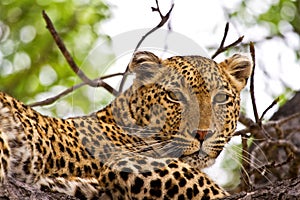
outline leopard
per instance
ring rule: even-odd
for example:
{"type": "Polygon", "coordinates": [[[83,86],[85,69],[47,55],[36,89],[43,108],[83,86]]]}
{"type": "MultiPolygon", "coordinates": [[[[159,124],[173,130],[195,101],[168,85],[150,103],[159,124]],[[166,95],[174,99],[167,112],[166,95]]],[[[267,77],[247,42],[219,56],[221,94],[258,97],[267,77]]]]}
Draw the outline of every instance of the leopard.
{"type": "Polygon", "coordinates": [[[225,197],[229,194],[206,174],[201,170],[212,165],[224,147],[232,137],[236,128],[240,110],[240,92],[246,85],[252,70],[252,62],[246,55],[236,54],[219,63],[211,59],[197,55],[191,56],[174,56],[163,59],[148,51],[139,51],[134,54],[128,65],[129,71],[134,77],[132,85],[103,108],[88,115],[66,118],[60,118],[43,115],[32,108],[17,100],[4,92],[0,92],[0,184],[4,183],[10,178],[30,185],[43,191],[50,191],[64,193],[82,199],[213,199],[225,197]]]}

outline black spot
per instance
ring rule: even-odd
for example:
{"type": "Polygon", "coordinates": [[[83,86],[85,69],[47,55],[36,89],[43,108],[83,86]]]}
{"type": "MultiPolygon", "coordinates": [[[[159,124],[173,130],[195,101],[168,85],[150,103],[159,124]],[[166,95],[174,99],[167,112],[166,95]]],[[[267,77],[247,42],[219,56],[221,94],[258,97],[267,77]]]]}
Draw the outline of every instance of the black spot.
{"type": "Polygon", "coordinates": [[[84,137],[83,136],[82,141],[83,146],[86,146],[89,142],[90,141],[86,138],[88,137],[84,137]]]}
{"type": "Polygon", "coordinates": [[[10,156],[10,154],[9,150],[5,148],[4,150],[3,148],[3,154],[7,156],[10,156]]]}
{"type": "Polygon", "coordinates": [[[185,196],[182,194],[178,196],[178,200],[185,200],[185,196]]]}
{"type": "Polygon", "coordinates": [[[144,182],[141,178],[137,177],[136,176],[134,183],[131,187],[131,192],[135,194],[137,194],[141,192],[141,188],[143,187],[144,183],[144,182]]]}
{"type": "Polygon", "coordinates": [[[96,170],[98,169],[98,166],[94,163],[92,163],[92,168],[96,170]]]}
{"type": "Polygon", "coordinates": [[[201,176],[198,180],[199,186],[202,187],[204,186],[204,178],[202,177],[201,176]]]}
{"type": "Polygon", "coordinates": [[[179,179],[180,175],[181,174],[177,171],[173,173],[173,177],[177,180],[179,179]]]}
{"type": "Polygon", "coordinates": [[[142,165],[146,164],[146,161],[142,159],[141,160],[137,160],[137,163],[142,165]]]}
{"type": "Polygon", "coordinates": [[[118,166],[123,166],[127,164],[127,161],[123,161],[125,160],[118,162],[118,166]]]}
{"type": "Polygon", "coordinates": [[[39,143],[35,143],[35,146],[39,153],[42,153],[42,150],[39,143]]]}
{"type": "Polygon", "coordinates": [[[120,174],[121,178],[125,181],[129,180],[128,179],[128,177],[129,173],[127,172],[121,171],[120,174]]]}
{"type": "Polygon", "coordinates": [[[54,166],[54,162],[52,156],[52,154],[50,153],[47,159],[47,163],[49,164],[50,168],[53,168],[54,166]]]}
{"type": "Polygon", "coordinates": [[[184,175],[189,181],[191,179],[195,176],[190,172],[185,172],[184,175]]]}
{"type": "Polygon", "coordinates": [[[160,170],[159,175],[161,177],[163,177],[168,174],[168,170],[164,169],[166,170],[160,170]]]}
{"type": "Polygon", "coordinates": [[[60,160],[60,167],[63,168],[65,167],[65,162],[64,157],[61,157],[60,160]]]}
{"type": "MultiPolygon", "coordinates": [[[[3,158],[1,159],[4,171],[7,172],[8,165],[7,161],[3,158]]],[[[24,173],[28,174],[31,172],[26,172],[24,173]]],[[[23,167],[24,169],[24,166],[23,167]]]]}
{"type": "Polygon", "coordinates": [[[206,178],[206,182],[209,186],[211,183],[211,181],[210,180],[206,178]]]}
{"type": "Polygon", "coordinates": [[[78,152],[76,150],[75,155],[76,159],[79,163],[80,162],[80,158],[78,152]]]}
{"type": "Polygon", "coordinates": [[[84,127],[84,121],[81,121],[80,124],[81,127],[84,127]]]}
{"type": "Polygon", "coordinates": [[[173,185],[173,187],[172,187],[167,191],[167,195],[172,198],[179,192],[179,189],[177,185],[173,185]]]}
{"type": "Polygon", "coordinates": [[[203,190],[204,194],[204,195],[208,195],[209,193],[209,189],[207,188],[203,190]]]}
{"type": "Polygon", "coordinates": [[[178,168],[178,165],[174,163],[171,163],[167,166],[170,168],[178,168]]]}
{"type": "Polygon", "coordinates": [[[201,200],[210,200],[210,197],[206,195],[205,195],[201,197],[201,200]]]}
{"type": "Polygon", "coordinates": [[[97,179],[100,175],[100,172],[96,171],[94,174],[94,175],[97,179]]]}
{"type": "Polygon", "coordinates": [[[185,178],[181,178],[179,181],[179,185],[180,187],[184,187],[185,186],[187,182],[185,178]]]}
{"type": "MultiPolygon", "coordinates": [[[[32,135],[27,135],[27,139],[31,141],[32,139],[32,135]]],[[[30,130],[33,132],[31,128],[30,130]]]]}
{"type": "Polygon", "coordinates": [[[80,176],[81,178],[82,174],[80,167],[77,167],[76,170],[76,174],[79,178],[80,176]]]}
{"type": "Polygon", "coordinates": [[[139,171],[143,168],[139,165],[134,165],[135,168],[139,171]]]}
{"type": "Polygon", "coordinates": [[[75,191],[75,197],[79,198],[81,200],[86,200],[87,199],[82,191],[78,186],[75,191]]]}
{"type": "Polygon", "coordinates": [[[193,185],[194,196],[197,196],[199,192],[198,188],[196,184],[193,185]]]}
{"type": "Polygon", "coordinates": [[[75,167],[73,162],[69,162],[68,167],[70,173],[73,174],[74,172],[75,167]]]}
{"type": "Polygon", "coordinates": [[[150,182],[150,186],[153,188],[161,188],[162,184],[162,183],[160,179],[155,179],[157,180],[153,180],[150,182]]]}
{"type": "Polygon", "coordinates": [[[182,171],[187,172],[188,171],[187,168],[183,167],[182,170],[182,171]]]}
{"type": "Polygon", "coordinates": [[[151,171],[146,171],[148,172],[143,172],[142,174],[146,179],[147,177],[152,175],[151,171]]]}
{"type": "Polygon", "coordinates": [[[212,186],[210,188],[214,195],[220,194],[219,193],[219,191],[217,190],[212,186]]]}
{"type": "Polygon", "coordinates": [[[72,159],[74,157],[74,155],[69,147],[66,148],[68,154],[69,154],[72,159]]]}
{"type": "Polygon", "coordinates": [[[169,189],[171,187],[172,181],[170,178],[165,184],[165,189],[169,189]]]}
{"type": "Polygon", "coordinates": [[[49,191],[52,190],[48,187],[50,186],[43,185],[44,184],[40,185],[40,190],[45,191],[49,191]]]}
{"type": "Polygon", "coordinates": [[[188,188],[186,191],[186,196],[189,198],[187,199],[192,199],[193,195],[193,191],[192,188],[188,188]]]}
{"type": "Polygon", "coordinates": [[[162,183],[160,179],[155,179],[157,180],[152,180],[150,183],[150,188],[151,186],[150,193],[151,195],[157,197],[161,197],[162,193],[161,191],[162,183]]]}
{"type": "Polygon", "coordinates": [[[112,181],[116,178],[116,177],[115,173],[111,172],[109,172],[108,175],[109,180],[112,181]]]}
{"type": "Polygon", "coordinates": [[[92,171],[90,166],[86,165],[84,165],[84,170],[86,174],[91,174],[92,171]]]}
{"type": "Polygon", "coordinates": [[[49,139],[53,142],[54,141],[56,140],[55,135],[52,135],[49,139]]]}

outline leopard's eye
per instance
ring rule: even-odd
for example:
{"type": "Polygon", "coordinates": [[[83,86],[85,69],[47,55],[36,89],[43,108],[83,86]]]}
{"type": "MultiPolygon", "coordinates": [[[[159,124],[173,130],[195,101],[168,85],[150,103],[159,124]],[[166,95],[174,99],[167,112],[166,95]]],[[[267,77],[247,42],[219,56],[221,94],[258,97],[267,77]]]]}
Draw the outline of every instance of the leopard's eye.
{"type": "Polygon", "coordinates": [[[184,95],[180,92],[178,91],[168,91],[167,93],[167,97],[169,100],[177,103],[181,101],[184,101],[185,99],[184,95]]]}
{"type": "Polygon", "coordinates": [[[216,94],[213,98],[213,103],[223,104],[227,102],[229,98],[229,95],[223,92],[220,92],[216,94]]]}

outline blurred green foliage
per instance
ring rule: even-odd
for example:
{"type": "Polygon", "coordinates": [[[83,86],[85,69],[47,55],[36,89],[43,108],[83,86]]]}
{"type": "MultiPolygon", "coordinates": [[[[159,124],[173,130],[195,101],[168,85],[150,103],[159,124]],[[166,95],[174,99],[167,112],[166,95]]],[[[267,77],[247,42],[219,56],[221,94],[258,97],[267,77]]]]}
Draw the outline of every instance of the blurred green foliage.
{"type": "Polygon", "coordinates": [[[286,34],[291,33],[297,35],[298,38],[300,34],[300,0],[280,0],[264,1],[242,0],[237,5],[233,10],[228,10],[228,17],[232,20],[236,20],[249,27],[255,25],[265,27],[267,28],[269,33],[266,39],[275,38],[275,37],[283,40],[292,49],[293,49],[298,59],[300,59],[300,48],[296,45],[290,43],[286,38],[286,34]]]}
{"type": "MultiPolygon", "coordinates": [[[[80,81],[69,67],[55,43],[46,27],[45,22],[42,16],[42,10],[45,10],[51,19],[56,29],[72,55],[76,63],[80,66],[99,38],[107,38],[107,36],[101,34],[99,30],[101,22],[110,17],[110,12],[108,6],[101,0],[39,0],[34,1],[30,0],[0,0],[0,90],[8,93],[24,102],[33,102],[46,96],[52,96],[80,81]],[[49,95],[40,95],[47,91],[49,95]]],[[[82,90],[65,100],[62,105],[70,105],[75,98],[79,112],[89,112],[90,99],[87,94],[82,90]]],[[[88,74],[95,74],[100,76],[97,69],[89,68],[82,71],[89,70],[88,74]]],[[[54,114],[58,114],[60,108],[50,107],[49,109],[54,114]]]]}

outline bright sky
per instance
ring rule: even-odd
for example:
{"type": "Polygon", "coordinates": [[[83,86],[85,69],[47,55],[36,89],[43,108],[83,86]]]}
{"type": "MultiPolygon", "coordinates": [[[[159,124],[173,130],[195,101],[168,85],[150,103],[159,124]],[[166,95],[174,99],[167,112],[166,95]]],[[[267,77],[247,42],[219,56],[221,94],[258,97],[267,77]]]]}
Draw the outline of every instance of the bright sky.
{"type": "MultiPolygon", "coordinates": [[[[273,40],[261,45],[256,45],[257,69],[255,78],[256,84],[256,96],[259,113],[269,106],[273,99],[284,92],[284,88],[279,81],[281,78],[290,87],[295,90],[300,90],[300,81],[299,77],[300,71],[299,63],[297,63],[292,49],[287,48],[285,44],[277,40],[273,40]],[[270,74],[271,78],[266,78],[264,71],[270,74]]],[[[225,25],[227,21],[224,14],[224,8],[233,9],[240,0],[229,1],[221,0],[223,1],[212,0],[208,1],[190,0],[188,1],[175,1],[175,6],[172,13],[171,22],[172,30],[185,36],[191,39],[200,46],[214,46],[219,45],[223,35],[225,25]]],[[[155,0],[131,0],[127,1],[121,0],[106,0],[111,6],[113,17],[101,26],[101,31],[109,35],[113,38],[134,30],[155,27],[160,20],[158,14],[151,11],[151,7],[156,7],[155,0]]],[[[256,26],[252,27],[247,27],[243,24],[236,24],[231,24],[228,37],[227,43],[234,41],[241,35],[245,35],[244,41],[256,40],[263,38],[268,35],[268,29],[256,26]]],[[[253,0],[250,6],[258,8],[252,12],[263,12],[268,8],[268,4],[272,0],[264,1],[253,0]]],[[[163,0],[159,1],[163,15],[169,10],[171,4],[170,1],[163,0]]],[[[286,35],[290,43],[297,47],[300,44],[299,37],[292,34],[286,35]]],[[[247,93],[243,98],[243,104],[251,111],[251,107],[249,95],[247,93]]],[[[220,182],[225,181],[219,179],[222,172],[217,173],[212,169],[211,176],[220,182]]],[[[215,61],[221,61],[225,57],[221,55],[215,61]]],[[[137,41],[140,39],[138,35],[137,41]]],[[[134,48],[136,44],[131,47],[134,48]]]]}

